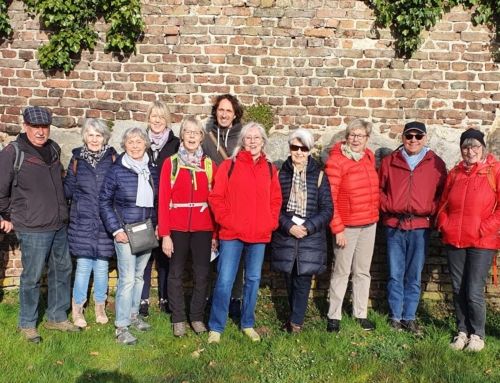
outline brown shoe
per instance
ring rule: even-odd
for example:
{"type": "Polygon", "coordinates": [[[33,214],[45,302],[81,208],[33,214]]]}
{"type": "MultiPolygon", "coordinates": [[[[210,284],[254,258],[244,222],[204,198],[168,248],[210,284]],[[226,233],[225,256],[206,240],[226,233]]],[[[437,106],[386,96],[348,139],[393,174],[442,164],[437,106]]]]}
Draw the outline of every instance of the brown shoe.
{"type": "Polygon", "coordinates": [[[202,321],[195,321],[191,322],[191,327],[195,333],[199,334],[208,331],[205,325],[202,321]]]}
{"type": "Polygon", "coordinates": [[[76,332],[81,331],[81,328],[72,324],[69,320],[65,320],[67,321],[59,322],[48,322],[50,321],[45,322],[44,327],[49,330],[57,330],[63,332],[76,332]]]}
{"type": "Polygon", "coordinates": [[[83,315],[83,305],[85,304],[86,300],[86,298],[79,306],[75,301],[73,297],[72,299],[72,316],[74,325],[83,328],[87,326],[87,323],[83,315]]]}
{"type": "Polygon", "coordinates": [[[302,331],[302,326],[299,326],[294,324],[290,322],[287,329],[288,333],[292,334],[296,334],[302,331]]]}
{"type": "Polygon", "coordinates": [[[281,325],[280,330],[283,331],[288,331],[288,330],[290,323],[289,319],[281,325]]]}
{"type": "Polygon", "coordinates": [[[18,332],[23,335],[31,342],[36,344],[40,342],[42,340],[41,336],[37,333],[36,328],[18,328],[18,332]]]}
{"type": "Polygon", "coordinates": [[[109,322],[108,318],[106,314],[105,307],[106,303],[106,299],[102,302],[95,302],[95,309],[96,323],[105,324],[109,322]]]}
{"type": "Polygon", "coordinates": [[[173,332],[174,336],[179,337],[184,336],[186,333],[186,326],[184,322],[178,322],[172,324],[173,328],[173,332]]]}

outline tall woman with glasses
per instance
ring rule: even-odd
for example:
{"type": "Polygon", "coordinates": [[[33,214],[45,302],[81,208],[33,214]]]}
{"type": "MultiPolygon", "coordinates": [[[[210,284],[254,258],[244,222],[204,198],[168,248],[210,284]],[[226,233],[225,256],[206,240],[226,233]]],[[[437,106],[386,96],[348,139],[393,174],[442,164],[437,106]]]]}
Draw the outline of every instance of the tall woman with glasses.
{"type": "Polygon", "coordinates": [[[484,348],[486,312],[484,293],[484,289],[492,261],[500,244],[499,233],[500,225],[500,207],[497,203],[500,199],[500,165],[497,159],[487,152],[483,133],[474,129],[470,129],[461,134],[460,143],[462,161],[449,172],[442,197],[438,218],[438,229],[443,235],[442,240],[445,245],[453,290],[453,298],[457,320],[458,334],[451,343],[451,348],[457,350],[466,349],[467,351],[478,352],[484,348]]]}
{"type": "Polygon", "coordinates": [[[326,229],[332,218],[333,207],[329,184],[326,175],[322,172],[318,163],[310,156],[310,151],[314,144],[314,138],[308,130],[300,128],[292,132],[288,139],[290,151],[290,155],[283,165],[279,177],[283,199],[281,207],[278,230],[273,232],[271,265],[274,271],[284,272],[290,308],[289,318],[282,326],[282,330],[293,334],[301,331],[307,307],[313,274],[323,274],[326,270],[327,251],[326,238],[326,229]]]}
{"type": "Polygon", "coordinates": [[[162,239],[162,246],[163,252],[170,260],[170,268],[168,278],[168,295],[174,336],[182,336],[186,333],[185,318],[186,320],[183,280],[185,265],[189,251],[192,256],[193,280],[193,290],[190,307],[190,317],[191,327],[196,333],[207,332],[203,319],[206,302],[206,292],[209,279],[210,263],[210,255],[217,247],[217,242],[215,238],[213,217],[208,206],[208,197],[213,185],[213,178],[216,173],[216,167],[214,162],[204,154],[201,144],[205,136],[205,132],[200,122],[194,118],[187,118],[182,122],[180,130],[181,143],[177,154],[170,157],[164,164],[160,180],[159,215],[159,235],[162,239]]]}
{"type": "Polygon", "coordinates": [[[367,309],[371,279],[370,274],[370,269],[373,253],[376,230],[376,224],[379,218],[379,185],[378,178],[375,168],[375,157],[372,151],[366,147],[372,130],[372,124],[361,119],[357,119],[350,122],[346,129],[345,136],[346,140],[338,143],[332,147],[325,169],[330,183],[332,199],[335,207],[333,219],[330,224],[331,229],[334,236],[334,265],[331,277],[329,293],[330,299],[327,332],[339,331],[342,314],[342,305],[351,273],[352,271],[353,307],[353,315],[363,329],[369,331],[375,328],[373,323],[367,319],[367,309]]]}
{"type": "Polygon", "coordinates": [[[240,323],[243,331],[252,341],[260,341],[260,336],[254,329],[255,318],[254,314],[261,275],[265,246],[271,239],[271,232],[277,228],[282,199],[279,181],[275,167],[267,159],[264,149],[268,141],[264,127],[254,122],[250,122],[243,127],[238,140],[238,144],[231,158],[223,161],[216,176],[214,188],[209,197],[209,204],[219,225],[220,253],[218,264],[218,278],[215,287],[209,322],[210,333],[207,343],[218,343],[226,323],[231,294],[242,252],[245,251],[245,270],[241,319],[240,323]]]}

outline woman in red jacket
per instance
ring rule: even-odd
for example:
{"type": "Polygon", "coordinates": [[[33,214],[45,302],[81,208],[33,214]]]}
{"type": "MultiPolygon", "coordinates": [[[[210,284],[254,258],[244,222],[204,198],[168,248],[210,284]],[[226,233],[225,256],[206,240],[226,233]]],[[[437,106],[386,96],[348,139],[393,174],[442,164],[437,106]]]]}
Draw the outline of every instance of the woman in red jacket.
{"type": "Polygon", "coordinates": [[[373,252],[377,222],[379,218],[379,185],[377,173],[375,169],[375,158],[373,152],[365,147],[371,134],[372,124],[361,119],[357,119],[350,122],[346,129],[346,141],[340,142],[333,146],[326,164],[325,171],[329,179],[334,207],[334,215],[330,225],[335,241],[334,248],[335,260],[331,278],[329,293],[330,299],[327,332],[339,332],[342,309],[342,305],[350,275],[352,270],[353,306],[353,314],[363,329],[369,331],[375,328],[373,323],[367,319],[367,308],[371,278],[370,269],[373,252]]]}
{"type": "Polygon", "coordinates": [[[219,343],[221,334],[225,327],[231,293],[242,252],[245,251],[245,270],[241,319],[240,323],[243,331],[252,341],[260,341],[260,337],[254,329],[254,313],[260,280],[266,242],[270,242],[272,231],[277,228],[282,199],[281,191],[276,169],[267,159],[263,150],[268,141],[264,128],[259,124],[252,122],[243,127],[238,140],[239,144],[232,156],[221,164],[215,180],[215,184],[209,198],[210,206],[220,227],[220,254],[218,262],[218,277],[215,288],[209,322],[210,333],[207,343],[219,343]]]}
{"type": "Polygon", "coordinates": [[[438,215],[438,229],[442,234],[447,253],[449,270],[452,282],[454,303],[457,320],[458,334],[450,345],[452,349],[458,350],[465,349],[477,353],[484,348],[486,312],[484,290],[488,273],[497,250],[500,246],[499,234],[500,224],[500,208],[497,202],[500,198],[498,187],[500,183],[500,165],[494,156],[487,153],[483,133],[474,129],[470,129],[461,134],[460,147],[463,160],[449,172],[438,215]]]}
{"type": "Polygon", "coordinates": [[[160,178],[159,215],[159,235],[162,239],[162,249],[166,256],[170,258],[170,265],[167,286],[168,299],[171,311],[174,336],[182,336],[186,334],[185,318],[185,309],[183,287],[183,275],[187,255],[191,250],[194,283],[190,309],[190,319],[192,328],[196,333],[207,332],[203,319],[206,302],[206,294],[210,262],[210,253],[218,247],[214,232],[214,221],[207,203],[209,193],[213,184],[213,178],[216,173],[216,167],[212,160],[204,155],[201,145],[205,132],[200,122],[193,118],[187,118],[182,122],[180,132],[181,142],[178,153],[172,156],[164,162],[160,178]]]}

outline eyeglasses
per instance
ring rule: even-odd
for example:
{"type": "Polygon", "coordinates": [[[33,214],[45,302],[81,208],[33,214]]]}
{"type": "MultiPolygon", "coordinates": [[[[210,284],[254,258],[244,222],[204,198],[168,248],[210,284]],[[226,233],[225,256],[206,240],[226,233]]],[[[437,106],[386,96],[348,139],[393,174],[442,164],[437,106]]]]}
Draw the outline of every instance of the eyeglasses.
{"type": "Polygon", "coordinates": [[[474,145],[476,146],[471,146],[465,147],[461,149],[462,151],[462,152],[466,153],[470,150],[472,150],[472,151],[477,153],[477,151],[478,153],[481,147],[481,145],[474,145]]]}
{"type": "Polygon", "coordinates": [[[357,139],[361,141],[362,140],[369,136],[367,135],[363,135],[349,134],[348,137],[351,140],[357,139]]]}
{"type": "Polygon", "coordinates": [[[309,152],[309,148],[305,147],[307,146],[302,146],[290,144],[289,147],[291,151],[295,152],[299,150],[301,150],[303,152],[309,152]]]}
{"type": "Polygon", "coordinates": [[[260,142],[262,139],[262,137],[256,136],[254,137],[244,137],[244,141],[249,142],[255,141],[256,142],[260,142]]]}
{"type": "Polygon", "coordinates": [[[193,130],[189,131],[184,131],[184,133],[183,134],[188,136],[195,135],[193,136],[197,137],[201,136],[202,133],[200,131],[196,131],[193,130]]]}
{"type": "Polygon", "coordinates": [[[422,140],[425,135],[425,134],[420,133],[418,134],[413,134],[407,133],[403,136],[408,140],[413,140],[411,139],[415,138],[419,141],[422,140]]]}

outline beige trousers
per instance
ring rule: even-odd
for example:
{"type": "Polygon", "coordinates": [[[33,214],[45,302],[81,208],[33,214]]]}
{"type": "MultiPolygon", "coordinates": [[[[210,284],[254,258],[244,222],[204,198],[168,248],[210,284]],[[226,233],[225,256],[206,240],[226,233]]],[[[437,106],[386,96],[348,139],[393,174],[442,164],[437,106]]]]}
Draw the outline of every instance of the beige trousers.
{"type": "Polygon", "coordinates": [[[344,249],[336,245],[335,235],[333,239],[334,247],[334,264],[330,283],[329,294],[330,300],[329,305],[328,318],[340,320],[342,315],[342,305],[351,273],[352,271],[352,284],[353,316],[356,318],[366,318],[371,278],[370,274],[370,270],[374,247],[376,228],[376,223],[364,226],[346,227],[344,233],[347,240],[347,245],[344,249]]]}

